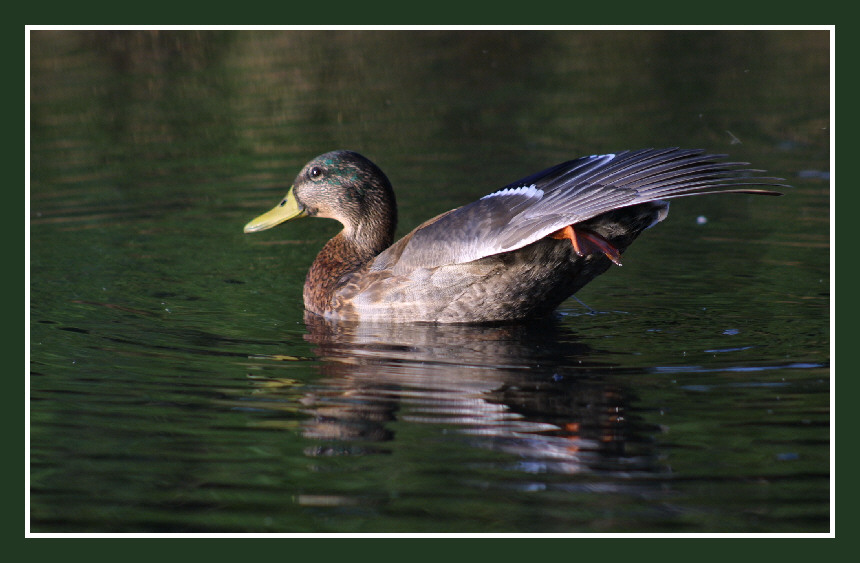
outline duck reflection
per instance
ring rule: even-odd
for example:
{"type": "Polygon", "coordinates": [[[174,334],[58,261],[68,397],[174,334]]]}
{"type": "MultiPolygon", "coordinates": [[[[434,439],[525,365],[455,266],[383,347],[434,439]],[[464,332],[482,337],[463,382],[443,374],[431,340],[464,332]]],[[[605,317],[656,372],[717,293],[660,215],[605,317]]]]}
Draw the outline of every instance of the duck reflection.
{"type": "Polygon", "coordinates": [[[399,424],[432,424],[454,429],[476,446],[513,454],[520,470],[570,473],[588,471],[649,471],[652,456],[627,452],[631,439],[640,451],[642,443],[625,415],[627,398],[625,391],[606,381],[605,374],[614,367],[590,358],[595,353],[556,322],[505,326],[344,324],[308,315],[306,339],[315,344],[324,377],[306,389],[300,401],[311,418],[303,425],[303,434],[319,443],[305,452],[309,455],[357,455],[386,452],[386,444],[396,439],[395,427],[399,424]]]}

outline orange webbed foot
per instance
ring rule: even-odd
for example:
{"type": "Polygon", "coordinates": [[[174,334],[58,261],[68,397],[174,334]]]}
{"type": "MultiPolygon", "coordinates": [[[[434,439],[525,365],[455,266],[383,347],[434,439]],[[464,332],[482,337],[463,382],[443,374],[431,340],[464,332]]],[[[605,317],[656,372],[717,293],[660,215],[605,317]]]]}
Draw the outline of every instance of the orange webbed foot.
{"type": "Polygon", "coordinates": [[[614,263],[621,267],[620,256],[620,251],[605,239],[597,234],[586,231],[582,229],[575,229],[571,224],[549,235],[553,239],[566,239],[570,240],[574,249],[578,256],[584,256],[594,254],[602,253],[614,263]]]}

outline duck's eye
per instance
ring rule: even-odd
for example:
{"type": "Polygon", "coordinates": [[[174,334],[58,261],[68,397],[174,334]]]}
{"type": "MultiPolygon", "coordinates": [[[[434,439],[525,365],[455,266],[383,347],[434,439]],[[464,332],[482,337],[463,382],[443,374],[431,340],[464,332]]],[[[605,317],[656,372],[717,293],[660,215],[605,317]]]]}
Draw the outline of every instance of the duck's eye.
{"type": "Polygon", "coordinates": [[[322,168],[314,166],[316,167],[311,168],[309,172],[309,174],[310,178],[315,179],[319,178],[323,173],[322,168]]]}

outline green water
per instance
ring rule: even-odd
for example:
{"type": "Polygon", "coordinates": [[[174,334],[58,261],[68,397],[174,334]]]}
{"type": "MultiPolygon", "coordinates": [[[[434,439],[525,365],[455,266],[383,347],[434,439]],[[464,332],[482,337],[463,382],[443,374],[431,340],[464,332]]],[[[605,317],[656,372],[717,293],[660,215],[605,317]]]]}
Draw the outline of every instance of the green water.
{"type": "Polygon", "coordinates": [[[31,532],[828,532],[830,525],[830,314],[828,35],[817,32],[427,32],[32,32],[31,37],[29,245],[29,494],[31,532]],[[342,327],[304,321],[300,290],[309,263],[338,226],[326,220],[307,220],[249,237],[241,226],[282,198],[297,170],[314,155],[338,148],[358,150],[385,170],[397,190],[402,235],[422,221],[559,161],[584,155],[653,146],[684,146],[725,153],[787,179],[792,186],[784,198],[713,197],[674,202],[668,220],[641,236],[623,262],[577,295],[593,312],[571,298],[547,322],[513,327],[342,327]]]}

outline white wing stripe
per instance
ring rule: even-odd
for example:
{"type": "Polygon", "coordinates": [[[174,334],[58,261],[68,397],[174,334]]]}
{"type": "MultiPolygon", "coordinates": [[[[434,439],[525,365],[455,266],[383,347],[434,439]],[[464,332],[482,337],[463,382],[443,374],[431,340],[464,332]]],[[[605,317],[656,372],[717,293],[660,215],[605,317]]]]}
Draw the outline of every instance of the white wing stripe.
{"type": "Polygon", "coordinates": [[[481,199],[500,196],[521,195],[529,198],[533,198],[539,200],[543,197],[544,191],[540,189],[536,188],[535,184],[514,188],[508,188],[483,196],[481,199]]]}

